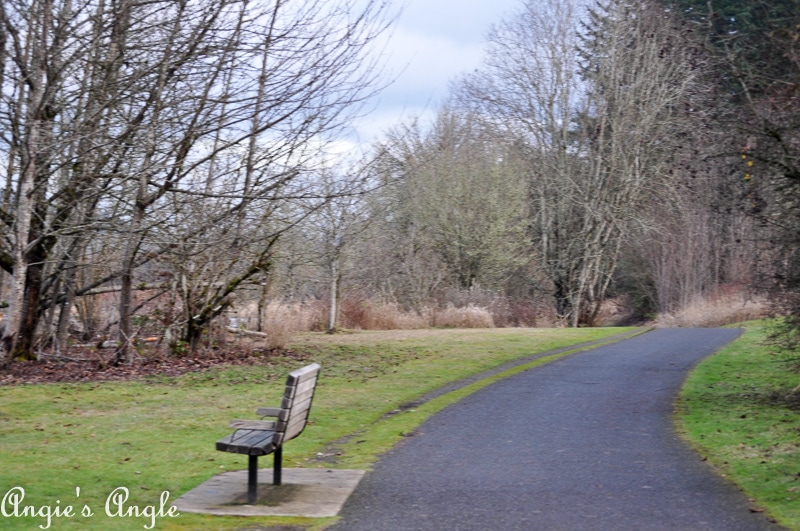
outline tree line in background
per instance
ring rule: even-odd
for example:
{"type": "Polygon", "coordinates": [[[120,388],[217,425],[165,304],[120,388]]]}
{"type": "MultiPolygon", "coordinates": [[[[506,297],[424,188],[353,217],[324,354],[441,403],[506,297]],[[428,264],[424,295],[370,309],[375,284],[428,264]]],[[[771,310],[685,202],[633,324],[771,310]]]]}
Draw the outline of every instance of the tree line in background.
{"type": "Polygon", "coordinates": [[[74,339],[115,338],[117,363],[130,363],[139,340],[152,333],[175,353],[195,349],[234,309],[253,333],[263,332],[276,312],[303,305],[325,309],[312,325],[333,332],[341,323],[365,325],[354,316],[372,306],[427,317],[448,308],[483,308],[499,326],[596,325],[613,298],[632,320],[672,313],[723,290],[771,294],[777,312],[790,316],[779,338],[791,346],[800,317],[798,107],[800,7],[797,1],[603,0],[592,5],[554,0],[531,1],[490,31],[483,66],[453,82],[451,96],[430,125],[411,121],[393,127],[365,158],[344,163],[320,155],[375,90],[379,79],[369,51],[386,26],[387,5],[375,1],[357,10],[350,2],[208,2],[201,0],[175,2],[18,0],[0,7],[0,161],[7,172],[3,183],[0,300],[5,301],[0,365],[41,352],[60,352],[74,339]]]}

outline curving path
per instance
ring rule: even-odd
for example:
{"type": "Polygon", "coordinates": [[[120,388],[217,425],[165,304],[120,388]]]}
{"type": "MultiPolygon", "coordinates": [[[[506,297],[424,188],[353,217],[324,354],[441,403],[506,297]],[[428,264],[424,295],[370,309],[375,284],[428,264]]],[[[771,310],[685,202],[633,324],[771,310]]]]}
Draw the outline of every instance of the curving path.
{"type": "Polygon", "coordinates": [[[580,353],[497,382],[433,416],[418,431],[382,458],[360,484],[343,509],[340,522],[330,529],[341,531],[540,530],[779,530],[761,514],[750,512],[745,495],[717,476],[675,433],[672,418],[674,400],[689,370],[701,359],[737,337],[740,331],[725,329],[661,329],[625,341],[580,353]]]}

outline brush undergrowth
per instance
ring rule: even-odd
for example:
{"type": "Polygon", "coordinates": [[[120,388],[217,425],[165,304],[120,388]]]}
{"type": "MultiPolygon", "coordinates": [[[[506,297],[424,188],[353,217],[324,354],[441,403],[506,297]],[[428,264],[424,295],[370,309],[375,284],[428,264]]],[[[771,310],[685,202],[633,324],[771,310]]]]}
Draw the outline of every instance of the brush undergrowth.
{"type": "Polygon", "coordinates": [[[688,378],[680,398],[678,423],[688,439],[721,473],[741,487],[757,506],[757,510],[764,510],[780,524],[790,529],[800,529],[800,397],[794,389],[800,381],[800,373],[791,362],[776,355],[764,344],[765,330],[763,322],[747,323],[747,331],[741,338],[699,365],[688,378]]]}
{"type": "Polygon", "coordinates": [[[4,497],[0,515],[2,529],[150,529],[154,523],[156,529],[235,529],[270,525],[297,526],[314,529],[330,523],[330,519],[216,517],[188,514],[172,517],[152,517],[160,510],[166,514],[170,501],[221,471],[246,468],[245,457],[214,451],[214,441],[229,433],[228,421],[235,418],[252,418],[255,407],[277,405],[287,371],[316,360],[323,368],[310,423],[303,435],[286,446],[283,463],[287,467],[366,468],[384,451],[425,420],[426,416],[472,390],[468,387],[400,415],[386,414],[436,388],[521,357],[616,334],[626,329],[490,329],[486,330],[428,330],[402,333],[368,332],[327,336],[320,334],[301,336],[291,347],[293,355],[270,366],[221,368],[174,378],[165,377],[129,382],[0,386],[0,496],[4,497]],[[113,493],[128,496],[121,507],[114,503],[113,493]],[[16,509],[11,501],[24,490],[24,497],[16,509]],[[166,492],[170,497],[164,509],[160,507],[166,492]],[[128,513],[136,506],[142,514],[128,513]]]}

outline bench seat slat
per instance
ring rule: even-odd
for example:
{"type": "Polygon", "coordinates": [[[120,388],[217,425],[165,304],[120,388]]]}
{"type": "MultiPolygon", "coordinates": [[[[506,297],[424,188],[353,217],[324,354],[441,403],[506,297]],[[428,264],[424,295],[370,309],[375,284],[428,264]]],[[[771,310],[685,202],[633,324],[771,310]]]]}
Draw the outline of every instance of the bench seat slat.
{"type": "Polygon", "coordinates": [[[258,456],[267,455],[275,450],[273,443],[275,432],[260,430],[251,430],[242,429],[234,431],[234,433],[216,442],[216,450],[258,456]]]}

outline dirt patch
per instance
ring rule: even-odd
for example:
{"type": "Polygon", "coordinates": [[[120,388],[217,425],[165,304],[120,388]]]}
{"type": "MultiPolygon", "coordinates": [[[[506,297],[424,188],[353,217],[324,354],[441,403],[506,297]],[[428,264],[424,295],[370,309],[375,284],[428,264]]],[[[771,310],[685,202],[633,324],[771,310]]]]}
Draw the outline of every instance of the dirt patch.
{"type": "Polygon", "coordinates": [[[271,366],[278,359],[302,359],[303,356],[288,350],[279,349],[260,351],[245,350],[234,348],[216,349],[212,348],[203,350],[193,355],[181,356],[169,356],[155,354],[140,356],[130,365],[113,366],[111,362],[113,358],[113,349],[75,349],[70,351],[68,357],[46,358],[35,361],[15,361],[9,369],[0,371],[0,385],[83,382],[124,381],[156,376],[167,376],[172,377],[184,374],[208,370],[219,366],[242,365],[248,366],[259,365],[271,366]]]}
{"type": "MultiPolygon", "coordinates": [[[[115,366],[111,364],[114,354],[114,349],[100,349],[89,347],[72,347],[63,357],[43,356],[38,360],[20,360],[13,363],[9,369],[0,371],[0,385],[82,382],[125,381],[155,376],[179,376],[183,374],[203,371],[226,365],[273,365],[277,359],[294,359],[304,361],[306,356],[291,349],[268,349],[262,340],[247,338],[242,341],[231,341],[223,347],[205,348],[191,355],[171,356],[152,350],[146,350],[130,365],[115,366]]],[[[395,331],[364,331],[344,332],[333,335],[318,333],[300,334],[295,342],[300,347],[317,344],[374,344],[382,341],[421,340],[438,337],[446,337],[455,333],[465,334],[463,330],[399,330],[395,331]]]]}
{"type": "MultiPolygon", "coordinates": [[[[268,349],[262,340],[247,338],[241,342],[231,341],[223,347],[204,348],[192,355],[172,356],[146,350],[130,365],[113,366],[111,362],[114,355],[114,349],[100,349],[89,347],[72,347],[64,356],[56,357],[43,356],[38,360],[15,361],[9,369],[0,371],[0,385],[83,382],[124,381],[156,376],[179,376],[183,374],[203,371],[226,365],[273,365],[277,359],[306,361],[306,355],[295,351],[291,347],[283,349],[268,349]]],[[[340,344],[344,345],[373,344],[384,341],[425,340],[450,337],[457,334],[467,340],[471,335],[498,332],[502,329],[468,331],[452,329],[422,329],[416,330],[372,331],[347,331],[332,335],[321,333],[307,333],[298,335],[294,342],[301,349],[305,346],[317,344],[340,344]]]]}

